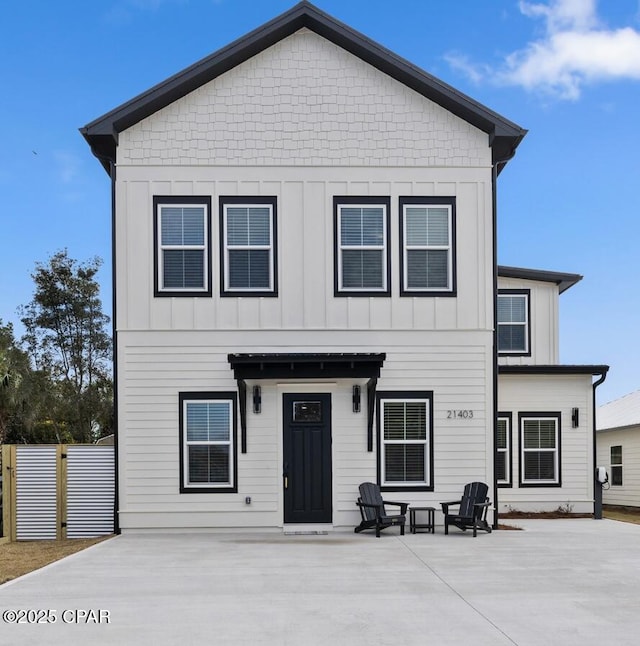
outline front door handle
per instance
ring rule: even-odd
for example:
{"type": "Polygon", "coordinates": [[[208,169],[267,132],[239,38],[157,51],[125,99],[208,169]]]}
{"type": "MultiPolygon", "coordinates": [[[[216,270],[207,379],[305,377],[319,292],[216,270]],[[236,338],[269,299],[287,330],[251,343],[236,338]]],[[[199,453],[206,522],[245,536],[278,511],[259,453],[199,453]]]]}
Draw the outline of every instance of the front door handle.
{"type": "Polygon", "coordinates": [[[288,476],[285,475],[284,478],[284,488],[285,490],[288,489],[288,476]]]}

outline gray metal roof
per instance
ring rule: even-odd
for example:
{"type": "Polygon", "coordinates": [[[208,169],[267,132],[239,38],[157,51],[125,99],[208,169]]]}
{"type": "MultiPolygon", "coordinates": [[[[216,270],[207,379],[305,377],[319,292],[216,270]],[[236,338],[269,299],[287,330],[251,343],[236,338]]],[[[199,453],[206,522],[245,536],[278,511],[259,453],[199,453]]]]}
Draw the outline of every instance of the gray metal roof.
{"type": "Polygon", "coordinates": [[[92,151],[109,173],[109,162],[114,161],[119,133],[304,27],[311,30],[404,84],[483,131],[489,134],[493,160],[499,172],[513,154],[527,131],[356,31],[325,13],[305,0],[297,4],[291,9],[230,44],[86,125],[80,131],[91,146],[92,151]]]}
{"type": "Polygon", "coordinates": [[[504,266],[498,265],[498,276],[508,278],[515,278],[556,283],[559,287],[559,292],[562,293],[577,283],[584,277],[578,274],[541,270],[504,266]]]}
{"type": "Polygon", "coordinates": [[[584,364],[533,364],[529,365],[499,365],[498,370],[499,374],[552,375],[590,375],[595,376],[599,375],[604,377],[607,373],[609,369],[609,365],[599,364],[584,364]]]}
{"type": "Polygon", "coordinates": [[[599,407],[596,412],[596,429],[600,431],[626,427],[640,425],[640,389],[620,398],[607,403],[599,407]]]}

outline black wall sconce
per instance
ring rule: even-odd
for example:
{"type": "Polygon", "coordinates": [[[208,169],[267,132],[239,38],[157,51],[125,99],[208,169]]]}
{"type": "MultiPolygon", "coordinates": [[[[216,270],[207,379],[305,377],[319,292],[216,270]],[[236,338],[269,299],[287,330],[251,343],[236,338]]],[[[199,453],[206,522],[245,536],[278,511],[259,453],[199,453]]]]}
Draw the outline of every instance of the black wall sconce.
{"type": "Polygon", "coordinates": [[[260,386],[256,385],[253,388],[253,412],[257,414],[261,412],[261,390],[260,386]]]}
{"type": "Polygon", "coordinates": [[[578,428],[579,426],[579,410],[577,407],[573,407],[575,408],[572,408],[572,416],[571,414],[572,426],[574,428],[578,428]]]}
{"type": "Polygon", "coordinates": [[[359,385],[354,385],[353,388],[352,400],[353,406],[353,413],[359,413],[361,409],[361,390],[359,385]]]}

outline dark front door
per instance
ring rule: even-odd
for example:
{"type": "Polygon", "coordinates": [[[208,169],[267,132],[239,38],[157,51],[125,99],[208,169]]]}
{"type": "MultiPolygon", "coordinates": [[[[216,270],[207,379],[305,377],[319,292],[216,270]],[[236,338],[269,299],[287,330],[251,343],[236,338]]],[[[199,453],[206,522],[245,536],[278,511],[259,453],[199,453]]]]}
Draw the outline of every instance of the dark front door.
{"type": "Polygon", "coordinates": [[[331,394],[288,393],[283,395],[283,475],[284,497],[284,523],[330,523],[332,519],[332,482],[331,447],[331,394]]]}

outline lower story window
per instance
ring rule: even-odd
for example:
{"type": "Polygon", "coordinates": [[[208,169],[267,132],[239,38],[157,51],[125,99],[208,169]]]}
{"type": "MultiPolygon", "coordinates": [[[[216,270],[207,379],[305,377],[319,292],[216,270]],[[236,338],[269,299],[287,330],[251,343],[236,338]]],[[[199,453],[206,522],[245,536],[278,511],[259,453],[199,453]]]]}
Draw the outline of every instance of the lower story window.
{"type": "Polygon", "coordinates": [[[511,413],[501,413],[498,416],[497,427],[496,464],[496,477],[498,485],[507,486],[511,485],[511,413]]]}
{"type": "Polygon", "coordinates": [[[421,489],[431,488],[432,437],[431,422],[431,393],[423,392],[410,393],[378,392],[379,428],[379,454],[381,487],[400,488],[415,487],[421,489]]]}
{"type": "Polygon", "coordinates": [[[623,486],[623,472],[622,449],[622,445],[610,446],[611,478],[611,486],[623,486]]]}
{"type": "Polygon", "coordinates": [[[520,417],[520,435],[521,457],[520,479],[522,486],[560,486],[560,413],[522,413],[520,417]]]}
{"type": "Polygon", "coordinates": [[[236,422],[235,418],[236,402],[235,393],[181,393],[180,398],[181,473],[181,492],[237,492],[236,479],[236,457],[235,453],[236,435],[236,422]]]}

